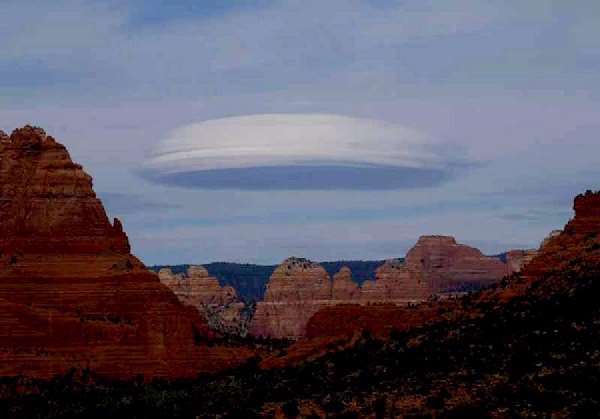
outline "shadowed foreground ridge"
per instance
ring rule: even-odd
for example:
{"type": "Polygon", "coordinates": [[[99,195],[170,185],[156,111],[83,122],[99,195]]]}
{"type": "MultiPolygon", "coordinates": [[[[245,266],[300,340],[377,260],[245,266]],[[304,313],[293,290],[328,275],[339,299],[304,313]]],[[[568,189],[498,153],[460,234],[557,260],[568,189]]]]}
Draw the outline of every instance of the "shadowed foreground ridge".
{"type": "Polygon", "coordinates": [[[48,379],[73,369],[87,369],[102,377],[115,378],[195,377],[199,372],[217,370],[236,363],[243,355],[228,349],[208,348],[204,342],[212,336],[206,324],[196,311],[180,304],[175,296],[137,259],[131,255],[128,239],[118,219],[111,223],[93,190],[91,177],[72,161],[66,149],[41,129],[28,126],[16,130],[9,136],[0,133],[0,376],[20,376],[48,379]]]}

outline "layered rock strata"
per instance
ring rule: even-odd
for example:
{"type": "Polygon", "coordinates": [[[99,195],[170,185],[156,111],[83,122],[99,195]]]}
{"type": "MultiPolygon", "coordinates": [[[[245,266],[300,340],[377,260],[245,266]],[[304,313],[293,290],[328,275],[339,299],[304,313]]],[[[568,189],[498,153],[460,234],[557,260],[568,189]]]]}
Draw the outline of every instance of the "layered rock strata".
{"type": "Polygon", "coordinates": [[[175,295],[131,253],[128,239],[118,219],[111,223],[93,190],[91,177],[77,164],[72,161],[66,149],[41,129],[27,126],[13,132],[10,136],[0,135],[0,376],[21,375],[45,379],[72,369],[91,369],[100,376],[123,379],[143,376],[147,379],[194,377],[200,372],[213,371],[237,364],[249,355],[242,350],[208,347],[205,342],[211,338],[211,331],[198,313],[180,303],[175,295]]]}
{"type": "Polygon", "coordinates": [[[304,259],[291,258],[283,262],[275,271],[268,283],[264,301],[258,303],[250,330],[250,334],[280,338],[297,338],[305,335],[307,321],[314,314],[325,307],[344,304],[359,304],[363,305],[384,304],[405,305],[422,301],[433,295],[453,294],[480,288],[498,281],[505,276],[517,271],[532,257],[532,253],[521,251],[509,252],[508,264],[497,258],[485,256],[477,249],[457,243],[454,238],[445,236],[423,236],[407,254],[405,260],[389,260],[376,270],[375,280],[364,281],[361,288],[353,281],[351,271],[345,267],[331,279],[321,266],[304,259]]]}
{"type": "Polygon", "coordinates": [[[244,304],[240,301],[234,288],[230,286],[221,286],[217,278],[210,276],[208,272],[204,267],[191,265],[188,269],[186,274],[174,274],[170,268],[162,268],[158,274],[161,282],[172,290],[181,302],[198,310],[207,321],[210,327],[217,332],[228,333],[239,335],[245,334],[246,328],[246,320],[243,314],[244,304]]]}
{"type": "Polygon", "coordinates": [[[258,303],[250,328],[250,335],[277,338],[296,338],[303,335],[305,326],[311,316],[331,301],[332,287],[330,277],[322,266],[302,258],[289,258],[276,268],[268,283],[264,300],[258,303]]]}

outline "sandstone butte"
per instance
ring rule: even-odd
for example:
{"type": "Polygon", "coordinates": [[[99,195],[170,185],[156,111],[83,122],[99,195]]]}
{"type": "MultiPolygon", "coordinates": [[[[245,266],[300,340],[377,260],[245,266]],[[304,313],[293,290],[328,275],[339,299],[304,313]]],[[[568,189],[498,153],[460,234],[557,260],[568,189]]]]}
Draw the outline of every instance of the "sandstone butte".
{"type": "Polygon", "coordinates": [[[102,205],[93,190],[91,177],[77,164],[72,161],[66,148],[40,129],[28,126],[13,131],[10,136],[0,132],[0,376],[20,375],[44,379],[75,369],[90,369],[103,378],[128,379],[143,375],[145,379],[196,377],[198,373],[214,371],[236,365],[252,354],[241,348],[209,347],[206,343],[212,333],[197,311],[180,303],[175,295],[131,253],[128,239],[119,220],[110,222],[102,205]]]}
{"type": "Polygon", "coordinates": [[[245,320],[242,316],[242,311],[246,305],[240,301],[234,288],[230,286],[221,286],[217,278],[210,276],[207,270],[202,266],[191,265],[185,274],[176,274],[169,268],[162,268],[158,274],[160,281],[171,289],[183,304],[197,309],[207,321],[212,330],[216,330],[220,332],[235,334],[243,334],[242,328],[245,320]]]}
{"type": "MultiPolygon", "coordinates": [[[[453,237],[441,236],[423,236],[407,254],[404,262],[390,259],[377,269],[374,281],[365,281],[361,288],[353,281],[351,270],[344,266],[331,280],[323,267],[306,259],[292,258],[286,260],[275,270],[268,283],[264,300],[258,303],[250,328],[250,334],[257,336],[297,339],[306,335],[306,326],[310,318],[323,308],[350,304],[366,305],[383,304],[402,306],[423,301],[433,295],[445,295],[469,290],[492,284],[517,271],[535,255],[535,251],[511,251],[506,256],[507,263],[495,257],[485,256],[477,249],[456,242],[453,237]]],[[[373,308],[373,315],[377,315],[377,309],[373,308]]],[[[336,322],[334,315],[330,321],[336,322]]]]}
{"type": "Polygon", "coordinates": [[[281,356],[273,356],[262,361],[261,366],[265,368],[281,367],[295,364],[302,361],[319,357],[326,353],[351,345],[361,331],[367,330],[376,335],[385,338],[393,330],[401,331],[438,322],[450,322],[465,318],[471,318],[483,315],[478,310],[500,309],[506,302],[518,301],[522,304],[527,304],[527,300],[518,300],[520,296],[528,295],[549,296],[565,287],[562,271],[573,266],[574,260],[580,268],[586,264],[597,266],[600,262],[600,192],[589,191],[576,197],[574,203],[575,215],[562,230],[553,231],[542,243],[534,258],[528,253],[529,262],[517,273],[508,278],[505,286],[487,289],[475,295],[473,301],[465,306],[458,300],[451,299],[427,301],[412,307],[404,307],[387,304],[364,306],[353,304],[343,304],[323,308],[310,318],[306,328],[306,338],[295,343],[281,356]]]}

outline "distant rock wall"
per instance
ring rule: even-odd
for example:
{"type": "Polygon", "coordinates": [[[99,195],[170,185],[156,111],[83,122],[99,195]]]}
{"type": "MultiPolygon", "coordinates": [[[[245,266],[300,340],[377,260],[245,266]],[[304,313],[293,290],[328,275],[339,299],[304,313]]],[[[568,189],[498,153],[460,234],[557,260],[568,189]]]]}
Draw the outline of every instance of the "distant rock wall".
{"type": "Polygon", "coordinates": [[[423,236],[407,254],[405,261],[389,260],[378,268],[374,280],[366,280],[360,287],[353,279],[351,270],[344,267],[331,279],[323,267],[306,259],[292,258],[286,260],[276,269],[268,283],[264,301],[258,302],[250,330],[251,335],[280,338],[298,338],[305,335],[308,320],[321,309],[337,305],[352,304],[359,305],[386,304],[405,305],[422,301],[433,295],[462,292],[483,287],[498,281],[505,276],[517,271],[533,257],[534,251],[510,251],[507,264],[497,258],[485,256],[477,249],[457,243],[454,238],[445,236],[423,236]]]}
{"type": "Polygon", "coordinates": [[[258,303],[250,328],[250,335],[261,336],[279,338],[303,336],[304,328],[310,317],[331,300],[332,286],[330,278],[323,267],[306,259],[296,258],[289,258],[276,268],[268,283],[264,300],[258,303]]]}
{"type": "Polygon", "coordinates": [[[188,269],[186,274],[174,274],[170,268],[162,268],[158,273],[160,281],[171,289],[182,303],[199,311],[214,331],[239,335],[246,335],[246,320],[243,314],[244,304],[239,300],[235,289],[230,286],[221,286],[216,278],[211,276],[204,267],[191,265],[188,269]]]}

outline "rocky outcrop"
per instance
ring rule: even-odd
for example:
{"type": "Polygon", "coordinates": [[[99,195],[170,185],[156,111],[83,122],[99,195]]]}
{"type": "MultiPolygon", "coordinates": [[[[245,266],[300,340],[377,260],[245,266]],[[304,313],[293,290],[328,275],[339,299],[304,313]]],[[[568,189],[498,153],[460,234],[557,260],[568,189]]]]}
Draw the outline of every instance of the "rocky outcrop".
{"type": "Polygon", "coordinates": [[[331,295],[331,299],[335,301],[355,301],[360,299],[361,290],[357,283],[353,281],[351,269],[344,266],[334,275],[333,279],[331,295]]]}
{"type": "Polygon", "coordinates": [[[366,281],[359,287],[352,279],[352,272],[347,268],[343,268],[335,275],[332,281],[321,266],[307,260],[292,258],[287,260],[276,269],[268,284],[265,300],[258,303],[250,331],[253,335],[281,338],[296,338],[304,336],[308,319],[323,308],[345,304],[371,305],[376,304],[387,304],[404,305],[421,302],[433,295],[451,294],[477,289],[501,280],[505,276],[520,269],[532,255],[526,251],[510,253],[509,264],[497,258],[485,256],[477,249],[457,243],[454,238],[443,236],[422,236],[407,255],[405,261],[389,260],[377,269],[375,279],[366,281]]]}
{"type": "Polygon", "coordinates": [[[305,325],[310,317],[331,300],[332,285],[329,276],[323,267],[306,259],[298,258],[289,258],[276,268],[268,283],[264,300],[257,303],[256,310],[250,328],[250,334],[257,336],[263,336],[277,338],[296,338],[304,335],[305,325]]]}
{"type": "Polygon", "coordinates": [[[500,280],[507,274],[507,266],[497,258],[484,256],[478,249],[457,243],[453,237],[445,236],[422,236],[418,241],[416,245],[407,253],[405,263],[408,270],[414,273],[415,277],[422,276],[422,280],[426,283],[429,294],[435,294],[445,292],[467,290],[491,284],[500,280]]]}
{"type": "Polygon", "coordinates": [[[142,375],[147,379],[158,377],[170,378],[195,377],[199,372],[214,371],[238,364],[250,354],[241,348],[218,348],[205,345],[213,334],[197,312],[181,304],[173,293],[130,252],[129,242],[119,220],[110,222],[92,187],[92,179],[80,166],[72,161],[66,149],[41,129],[27,126],[13,132],[9,138],[0,134],[0,376],[22,375],[39,378],[48,378],[74,368],[89,369],[104,377],[127,379],[142,375]]]}
{"type": "Polygon", "coordinates": [[[77,253],[82,254],[97,254],[105,252],[126,255],[130,253],[130,245],[118,219],[110,223],[100,202],[92,188],[92,178],[77,164],[73,163],[66,149],[41,129],[28,126],[14,131],[8,140],[0,141],[0,151],[2,158],[0,165],[0,212],[2,216],[0,227],[0,248],[6,253],[12,251],[47,254],[77,253]]]}
{"type": "MultiPolygon", "coordinates": [[[[571,280],[573,273],[592,272],[600,265],[600,192],[589,191],[576,197],[574,203],[575,216],[570,220],[563,230],[555,230],[543,241],[539,250],[517,251],[508,252],[507,257],[508,266],[515,268],[521,274],[506,282],[504,286],[485,290],[473,298],[468,299],[466,305],[460,300],[429,301],[412,308],[386,305],[375,306],[343,305],[325,307],[313,316],[307,325],[306,335],[314,339],[336,336],[349,335],[361,330],[367,329],[379,335],[386,335],[392,330],[402,331],[415,327],[422,327],[426,322],[451,321],[463,318],[474,318],[490,311],[492,307],[499,310],[507,301],[517,301],[516,306],[521,305],[527,306],[531,298],[545,298],[562,293],[575,294],[575,288],[571,280]],[[528,299],[516,298],[528,295],[528,299]]],[[[299,345],[304,354],[316,349],[299,345]]],[[[288,352],[293,353],[294,348],[290,348],[288,352]]]]}
{"type": "Polygon", "coordinates": [[[411,302],[423,300],[433,293],[424,279],[423,272],[411,269],[407,263],[396,260],[388,260],[376,272],[376,280],[371,283],[364,283],[361,298],[364,302],[391,302],[404,304],[411,302]]]}
{"type": "Polygon", "coordinates": [[[512,250],[506,253],[507,274],[517,273],[519,272],[536,257],[538,253],[538,249],[529,249],[527,250],[512,250]]]}
{"type": "Polygon", "coordinates": [[[546,245],[552,241],[552,239],[560,235],[563,231],[558,229],[550,232],[543,240],[540,245],[540,249],[543,249],[546,245]]]}
{"type": "Polygon", "coordinates": [[[217,305],[224,306],[238,301],[236,292],[233,288],[228,286],[222,287],[216,278],[210,276],[208,272],[204,267],[191,265],[188,269],[187,274],[174,274],[170,268],[162,268],[158,273],[160,281],[171,289],[184,304],[196,307],[211,305],[217,305]]]}
{"type": "Polygon", "coordinates": [[[208,271],[202,266],[193,266],[188,267],[187,274],[174,274],[170,268],[162,268],[158,274],[161,282],[172,290],[181,302],[198,310],[207,321],[212,330],[223,333],[229,333],[239,335],[244,335],[246,330],[246,320],[242,313],[244,305],[238,298],[235,289],[230,286],[221,286],[217,279],[209,275],[208,271]]]}
{"type": "Polygon", "coordinates": [[[562,230],[553,231],[543,242],[538,255],[522,270],[522,276],[530,280],[541,277],[551,269],[557,271],[592,250],[600,249],[600,192],[588,191],[584,194],[580,194],[575,198],[573,208],[575,215],[562,230]]]}

